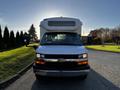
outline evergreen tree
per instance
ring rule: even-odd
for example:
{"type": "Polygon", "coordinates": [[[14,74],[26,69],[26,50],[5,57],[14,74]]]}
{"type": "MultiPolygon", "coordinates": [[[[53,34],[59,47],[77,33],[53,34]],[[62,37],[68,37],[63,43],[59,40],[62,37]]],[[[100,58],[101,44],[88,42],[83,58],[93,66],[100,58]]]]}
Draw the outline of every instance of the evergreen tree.
{"type": "Polygon", "coordinates": [[[24,35],[22,30],[20,33],[20,45],[23,46],[24,44],[24,35]]]}
{"type": "Polygon", "coordinates": [[[12,30],[10,33],[10,41],[9,39],[10,43],[10,47],[13,48],[15,47],[15,39],[14,32],[12,30]]]}
{"type": "Polygon", "coordinates": [[[24,34],[24,36],[28,35],[26,31],[24,34]]]}
{"type": "Polygon", "coordinates": [[[30,38],[30,39],[32,42],[37,40],[37,36],[34,25],[32,24],[28,32],[29,32],[30,38]]]}
{"type": "Polygon", "coordinates": [[[16,47],[19,47],[20,45],[20,36],[18,31],[17,30],[16,37],[16,47]]]}
{"type": "Polygon", "coordinates": [[[9,41],[9,31],[7,27],[7,25],[4,30],[3,40],[4,42],[4,48],[7,49],[8,49],[10,44],[9,41]]]}
{"type": "Polygon", "coordinates": [[[0,25],[0,50],[2,50],[3,46],[2,34],[2,30],[0,25]]]}

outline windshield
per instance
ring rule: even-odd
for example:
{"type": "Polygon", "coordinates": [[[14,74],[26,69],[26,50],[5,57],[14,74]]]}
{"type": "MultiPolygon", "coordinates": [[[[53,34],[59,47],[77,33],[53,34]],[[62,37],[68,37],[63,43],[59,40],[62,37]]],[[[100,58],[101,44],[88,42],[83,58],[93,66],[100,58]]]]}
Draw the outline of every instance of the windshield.
{"type": "Polygon", "coordinates": [[[50,33],[45,33],[40,43],[42,45],[82,45],[80,40],[80,36],[78,34],[74,33],[65,33],[51,32],[53,33],[48,32],[50,33]]]}

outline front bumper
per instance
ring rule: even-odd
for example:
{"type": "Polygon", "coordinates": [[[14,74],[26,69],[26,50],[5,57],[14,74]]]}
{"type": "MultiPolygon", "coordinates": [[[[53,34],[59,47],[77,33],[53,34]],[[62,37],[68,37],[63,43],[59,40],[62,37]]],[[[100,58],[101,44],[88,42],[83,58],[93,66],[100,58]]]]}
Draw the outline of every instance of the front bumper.
{"type": "Polygon", "coordinates": [[[69,71],[63,70],[44,70],[34,69],[34,73],[37,75],[44,76],[52,76],[57,77],[68,76],[66,77],[71,76],[76,76],[87,75],[89,73],[90,69],[82,70],[74,70],[70,71],[69,69],[69,71]]]}
{"type": "Polygon", "coordinates": [[[76,76],[87,75],[88,74],[90,70],[90,66],[87,64],[83,65],[79,65],[77,62],[73,61],[69,61],[57,62],[52,62],[48,61],[44,64],[38,64],[34,63],[33,66],[33,70],[36,75],[47,76],[61,76],[59,77],[64,76],[76,76]]]}
{"type": "Polygon", "coordinates": [[[58,65],[56,62],[57,66],[55,64],[55,67],[52,63],[52,67],[50,64],[50,66],[48,65],[44,66],[46,65],[35,65],[34,63],[33,68],[33,70],[36,75],[47,76],[61,76],[59,77],[66,76],[76,76],[87,75],[90,71],[90,66],[88,65],[79,65],[81,66],[73,65],[74,66],[70,65],[66,65],[62,63],[62,65],[58,65]]]}

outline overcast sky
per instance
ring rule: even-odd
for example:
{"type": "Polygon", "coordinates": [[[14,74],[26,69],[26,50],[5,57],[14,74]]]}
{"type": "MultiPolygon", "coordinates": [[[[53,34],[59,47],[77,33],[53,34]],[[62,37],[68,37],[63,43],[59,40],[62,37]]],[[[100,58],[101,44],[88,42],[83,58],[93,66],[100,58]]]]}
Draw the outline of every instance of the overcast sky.
{"type": "Polygon", "coordinates": [[[120,0],[0,0],[0,23],[3,29],[6,24],[10,29],[11,30],[16,30],[14,31],[21,30],[28,30],[30,26],[33,22],[34,26],[35,24],[36,30],[39,34],[39,25],[41,20],[45,18],[57,16],[61,16],[75,17],[80,19],[83,23],[83,34],[87,34],[92,29],[103,27],[109,27],[111,28],[119,25],[120,23],[120,0]]]}

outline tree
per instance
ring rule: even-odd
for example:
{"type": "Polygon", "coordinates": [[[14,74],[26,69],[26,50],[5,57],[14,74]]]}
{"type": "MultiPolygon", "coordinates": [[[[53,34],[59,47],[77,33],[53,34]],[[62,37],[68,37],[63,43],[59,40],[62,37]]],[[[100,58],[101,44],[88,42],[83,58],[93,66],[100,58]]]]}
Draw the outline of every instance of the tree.
{"type": "MultiPolygon", "coordinates": [[[[95,29],[95,30],[93,30],[90,32],[89,36],[93,37],[93,40],[95,40],[95,42],[94,42],[95,44],[102,44],[104,46],[104,43],[108,43],[108,42],[110,43],[110,42],[112,42],[112,36],[114,36],[114,35],[111,35],[111,32],[112,30],[109,29],[109,28],[99,28],[99,29],[95,29]]],[[[116,36],[116,35],[115,36],[116,36]]]]}
{"type": "Polygon", "coordinates": [[[18,31],[17,30],[16,37],[16,47],[19,47],[20,45],[20,36],[18,31]]]}
{"type": "Polygon", "coordinates": [[[12,30],[10,33],[10,41],[9,39],[10,43],[10,47],[13,48],[15,47],[15,39],[14,32],[12,30]]]}
{"type": "Polygon", "coordinates": [[[28,32],[29,32],[30,39],[32,42],[37,40],[37,36],[34,25],[32,24],[28,32]]]}
{"type": "Polygon", "coordinates": [[[3,47],[3,43],[2,34],[2,30],[0,25],[0,49],[1,51],[3,47]]]}
{"type": "Polygon", "coordinates": [[[24,35],[22,30],[20,33],[20,45],[23,46],[24,44],[24,35]]]}
{"type": "Polygon", "coordinates": [[[4,42],[4,48],[7,49],[9,48],[9,43],[10,45],[9,40],[9,31],[7,27],[7,25],[4,30],[3,40],[4,42]]]}

